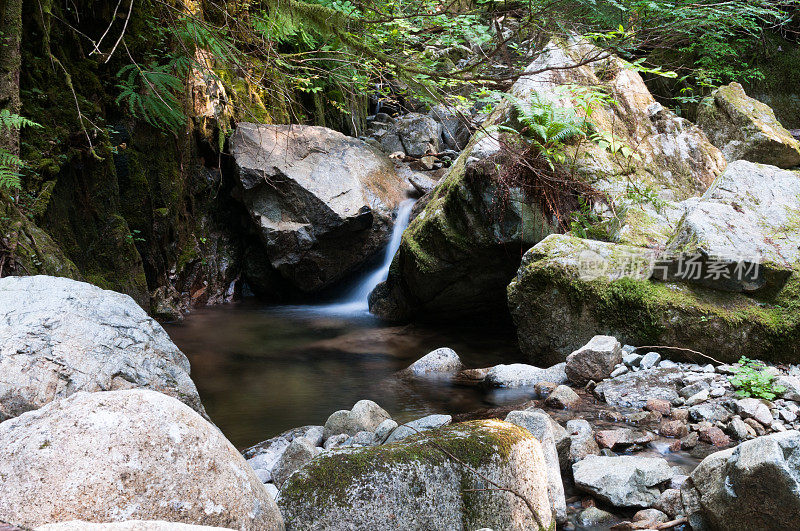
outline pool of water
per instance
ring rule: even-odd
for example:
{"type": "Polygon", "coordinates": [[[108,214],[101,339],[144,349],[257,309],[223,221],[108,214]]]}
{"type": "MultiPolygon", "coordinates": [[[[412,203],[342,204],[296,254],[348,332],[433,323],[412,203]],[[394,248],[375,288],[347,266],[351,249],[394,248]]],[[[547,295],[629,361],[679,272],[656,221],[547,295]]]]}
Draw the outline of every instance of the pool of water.
{"type": "Polygon", "coordinates": [[[294,306],[267,306],[249,301],[244,303],[197,309],[182,322],[164,326],[172,338],[192,363],[192,377],[210,417],[237,447],[244,448],[291,428],[309,424],[322,424],[333,411],[350,408],[359,399],[375,400],[398,420],[409,420],[431,412],[455,414],[528,399],[531,391],[484,391],[474,387],[453,385],[448,382],[406,382],[392,376],[434,348],[445,346],[455,349],[469,368],[522,361],[513,327],[506,320],[469,322],[445,326],[395,326],[383,323],[364,312],[338,312],[328,307],[294,306]]]}

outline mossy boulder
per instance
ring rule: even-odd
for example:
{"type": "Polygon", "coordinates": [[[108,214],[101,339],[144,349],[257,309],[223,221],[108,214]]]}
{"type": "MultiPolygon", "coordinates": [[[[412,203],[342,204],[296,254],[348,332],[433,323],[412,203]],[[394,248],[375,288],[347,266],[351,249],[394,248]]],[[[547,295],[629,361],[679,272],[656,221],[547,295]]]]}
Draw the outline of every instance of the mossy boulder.
{"type": "Polygon", "coordinates": [[[79,280],[83,278],[77,267],[66,255],[58,244],[51,238],[49,234],[39,227],[21,212],[17,206],[7,198],[0,195],[0,265],[0,275],[31,275],[42,274],[79,280]]]}
{"type": "Polygon", "coordinates": [[[597,335],[611,335],[623,342],[635,345],[662,345],[688,348],[702,352],[723,361],[734,362],[742,355],[778,361],[795,361],[800,355],[800,280],[795,273],[779,291],[766,300],[733,291],[723,291],[688,282],[664,282],[653,279],[658,264],[655,252],[637,247],[582,239],[567,235],[551,235],[526,253],[517,276],[508,287],[509,306],[518,330],[520,349],[537,362],[556,363],[597,335]]]}
{"type": "Polygon", "coordinates": [[[471,530],[482,528],[503,529],[535,529],[539,527],[523,499],[510,492],[497,490],[487,479],[517,492],[531,504],[545,529],[555,528],[547,488],[547,468],[540,443],[526,430],[512,424],[496,420],[463,423],[421,433],[397,443],[374,447],[342,449],[322,454],[289,478],[282,488],[277,499],[288,528],[322,530],[328,529],[471,530]]]}
{"type": "Polygon", "coordinates": [[[748,96],[741,85],[737,83],[731,83],[716,90],[702,102],[698,111],[698,123],[715,145],[720,148],[728,161],[741,159],[786,168],[800,165],[800,143],[777,119],[773,110],[765,104],[748,96]]]}
{"type": "MultiPolygon", "coordinates": [[[[725,167],[725,160],[700,129],[656,103],[638,73],[621,59],[607,56],[581,39],[557,40],[552,40],[509,91],[520,102],[530,102],[534,95],[558,108],[573,109],[582,116],[587,92],[593,93],[591,121],[604,136],[614,139],[615,150],[588,141],[567,148],[574,173],[581,180],[607,195],[611,208],[602,213],[604,238],[644,246],[656,245],[666,240],[683,213],[676,203],[704,191],[725,167]],[[575,67],[593,54],[604,59],[575,67]]],[[[512,106],[506,101],[500,103],[484,124],[485,133],[475,135],[437,188],[421,214],[408,227],[386,283],[378,288],[371,298],[371,310],[381,317],[398,320],[426,314],[436,317],[495,309],[506,301],[503,288],[512,277],[525,250],[559,228],[557,222],[517,187],[500,183],[498,167],[508,168],[513,162],[498,140],[497,124],[514,125],[512,106]]]]}

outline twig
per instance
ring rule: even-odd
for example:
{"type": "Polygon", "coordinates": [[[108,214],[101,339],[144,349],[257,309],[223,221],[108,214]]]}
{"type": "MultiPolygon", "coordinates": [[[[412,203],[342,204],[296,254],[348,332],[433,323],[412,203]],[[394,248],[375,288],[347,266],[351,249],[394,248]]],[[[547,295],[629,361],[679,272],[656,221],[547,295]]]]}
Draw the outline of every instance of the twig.
{"type": "Polygon", "coordinates": [[[122,40],[124,36],[130,20],[133,9],[134,0],[131,0],[129,8],[124,25],[117,40],[114,45],[112,49],[109,53],[104,63],[108,63],[113,55],[118,46],[122,40]]]}
{"type": "Polygon", "coordinates": [[[675,351],[688,353],[700,356],[720,365],[723,365],[724,363],[708,355],[702,353],[698,351],[692,349],[679,347],[669,346],[642,346],[634,348],[634,351],[645,350],[650,350],[654,351],[659,350],[675,351]]]}

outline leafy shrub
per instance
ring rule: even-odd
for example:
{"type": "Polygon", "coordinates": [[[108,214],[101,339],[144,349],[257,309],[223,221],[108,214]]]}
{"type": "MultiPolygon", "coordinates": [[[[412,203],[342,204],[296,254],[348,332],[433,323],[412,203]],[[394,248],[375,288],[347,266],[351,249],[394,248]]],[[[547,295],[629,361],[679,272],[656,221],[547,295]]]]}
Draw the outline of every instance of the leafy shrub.
{"type": "Polygon", "coordinates": [[[772,400],[778,395],[786,391],[785,387],[774,384],[775,376],[766,371],[766,365],[762,362],[742,356],[739,361],[740,367],[734,369],[735,374],[728,378],[732,385],[737,389],[736,394],[741,397],[751,397],[772,400]]]}

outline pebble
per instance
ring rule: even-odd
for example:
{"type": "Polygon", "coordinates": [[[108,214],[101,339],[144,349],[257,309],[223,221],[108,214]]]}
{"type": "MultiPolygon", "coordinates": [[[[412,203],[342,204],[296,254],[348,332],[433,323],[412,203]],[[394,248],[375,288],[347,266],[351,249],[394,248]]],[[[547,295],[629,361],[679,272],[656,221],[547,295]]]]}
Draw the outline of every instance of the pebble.
{"type": "Polygon", "coordinates": [[[623,364],[629,367],[638,367],[643,357],[644,356],[637,354],[628,354],[623,356],[622,361],[623,359],[623,364]]]}
{"type": "Polygon", "coordinates": [[[721,387],[713,387],[710,392],[710,396],[716,398],[724,396],[725,392],[725,389],[721,387]]]}
{"type": "Polygon", "coordinates": [[[699,404],[708,400],[710,396],[710,391],[707,389],[699,392],[693,395],[687,399],[685,405],[689,407],[699,404]]]}
{"type": "Polygon", "coordinates": [[[611,372],[610,377],[613,378],[622,375],[628,372],[629,372],[629,368],[627,366],[623,365],[619,365],[611,372]]]}

